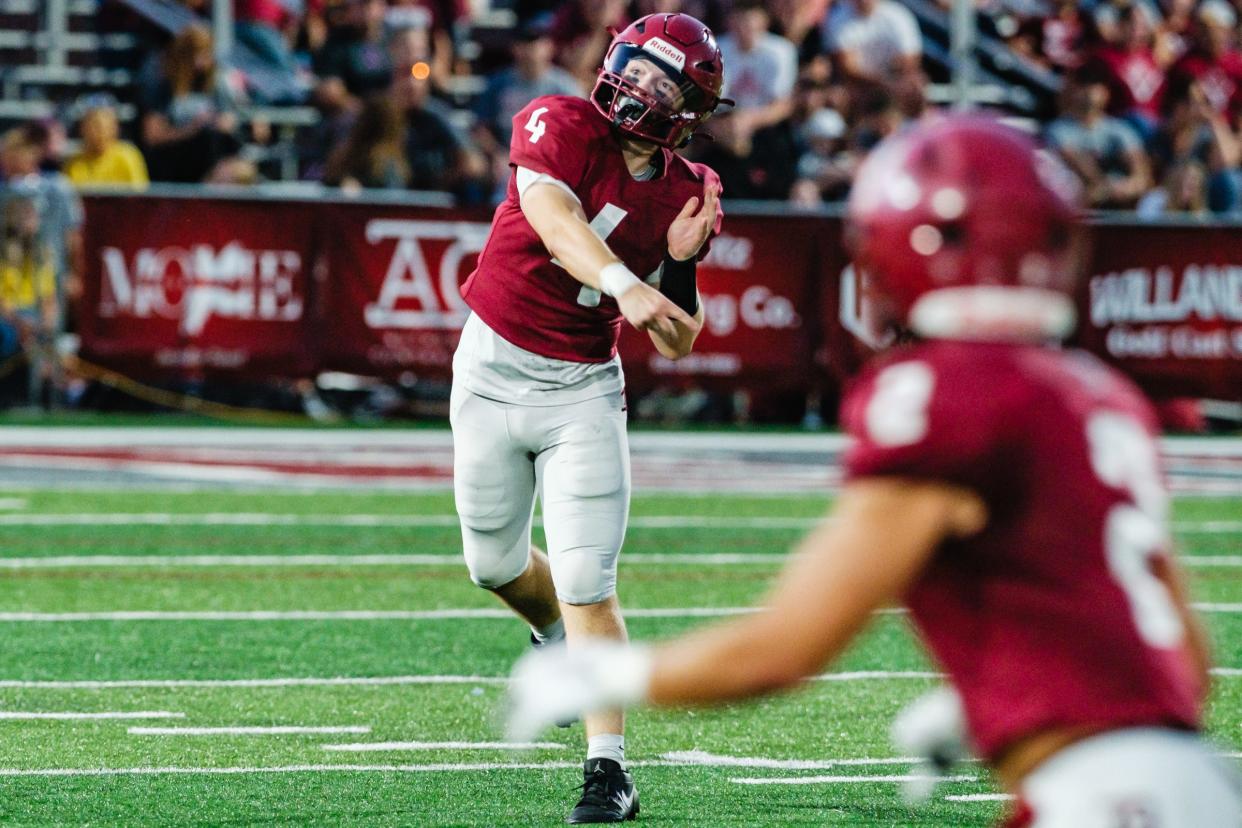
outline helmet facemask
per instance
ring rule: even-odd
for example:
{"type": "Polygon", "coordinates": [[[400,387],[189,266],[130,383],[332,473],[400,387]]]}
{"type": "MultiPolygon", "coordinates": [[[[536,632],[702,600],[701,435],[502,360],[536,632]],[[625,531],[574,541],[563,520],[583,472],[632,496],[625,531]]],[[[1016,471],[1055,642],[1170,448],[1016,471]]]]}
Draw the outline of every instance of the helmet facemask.
{"type": "Polygon", "coordinates": [[[672,148],[683,146],[697,127],[708,118],[719,102],[675,67],[643,47],[628,43],[618,43],[609,51],[591,98],[599,111],[621,130],[638,138],[672,148]],[[649,91],[638,85],[644,81],[655,90],[649,91]],[[660,76],[654,80],[646,80],[653,77],[652,72],[660,76]]]}

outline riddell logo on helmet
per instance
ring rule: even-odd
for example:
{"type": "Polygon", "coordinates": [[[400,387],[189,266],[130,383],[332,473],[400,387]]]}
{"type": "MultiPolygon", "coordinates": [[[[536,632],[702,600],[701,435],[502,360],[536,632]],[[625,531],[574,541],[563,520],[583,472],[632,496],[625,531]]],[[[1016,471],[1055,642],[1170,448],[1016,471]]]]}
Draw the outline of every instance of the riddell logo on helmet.
{"type": "Polygon", "coordinates": [[[683,71],[687,57],[684,52],[666,41],[658,37],[654,37],[643,44],[642,48],[674,66],[679,71],[683,71]]]}

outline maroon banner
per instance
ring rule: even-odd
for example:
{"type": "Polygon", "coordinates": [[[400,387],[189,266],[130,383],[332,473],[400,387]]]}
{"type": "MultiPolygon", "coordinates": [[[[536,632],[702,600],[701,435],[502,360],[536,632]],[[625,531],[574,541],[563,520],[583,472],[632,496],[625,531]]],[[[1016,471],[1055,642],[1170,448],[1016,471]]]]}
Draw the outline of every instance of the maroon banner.
{"type": "Polygon", "coordinates": [[[83,358],[142,375],[202,376],[213,373],[259,376],[305,376],[316,367],[305,326],[313,205],[125,196],[93,196],[86,199],[84,296],[78,321],[83,358]]]}
{"type": "Polygon", "coordinates": [[[1119,366],[1154,397],[1191,396],[1233,400],[1242,399],[1242,227],[1171,227],[1102,224],[1095,227],[1092,266],[1080,298],[1079,344],[1119,366]]]}
{"type": "Polygon", "coordinates": [[[468,309],[458,290],[473,269],[489,232],[491,214],[421,208],[331,204],[321,207],[321,237],[332,242],[325,245],[315,328],[326,344],[322,354],[322,368],[393,378],[405,373],[444,380],[451,376],[451,361],[468,309]]]}
{"type": "MultiPolygon", "coordinates": [[[[491,216],[485,212],[365,203],[224,200],[139,196],[88,196],[85,295],[79,322],[84,357],[136,375],[308,376],[319,370],[341,370],[376,376],[448,379],[461,324],[468,311],[458,291],[486,241],[491,216]]],[[[750,392],[789,401],[809,393],[829,398],[860,361],[857,300],[837,218],[794,214],[726,214],[725,228],[699,272],[707,324],[692,356],[674,363],[659,356],[645,335],[626,328],[621,345],[630,391],[639,396],[657,388],[750,392]]],[[[1094,258],[1080,298],[1078,343],[1120,366],[1151,394],[1242,399],[1242,250],[1238,228],[1102,224],[1095,228],[1094,258]]]]}
{"type": "Polygon", "coordinates": [[[717,390],[743,389],[759,393],[783,391],[804,394],[812,387],[812,359],[820,322],[816,311],[817,279],[808,277],[820,269],[823,219],[788,216],[726,216],[725,228],[698,269],[698,282],[705,315],[704,326],[692,354],[675,362],[657,354],[647,335],[624,325],[620,348],[629,388],[641,393],[660,385],[681,390],[691,386],[717,390]]]}

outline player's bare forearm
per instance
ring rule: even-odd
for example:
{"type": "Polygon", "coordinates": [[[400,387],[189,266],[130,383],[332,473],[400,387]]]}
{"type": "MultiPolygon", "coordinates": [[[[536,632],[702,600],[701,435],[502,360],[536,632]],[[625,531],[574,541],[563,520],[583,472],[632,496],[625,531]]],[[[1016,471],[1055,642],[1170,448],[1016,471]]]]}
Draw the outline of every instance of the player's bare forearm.
{"type": "Polygon", "coordinates": [[[1212,661],[1210,640],[1201,622],[1190,606],[1185,575],[1172,556],[1155,558],[1154,574],[1163,582],[1171,597],[1185,630],[1187,647],[1201,683],[1202,694],[1205,699],[1210,691],[1211,681],[1211,665],[1212,661]]]}
{"type": "Polygon", "coordinates": [[[522,212],[549,252],[573,278],[596,290],[601,287],[599,273],[605,266],[621,262],[590,226],[580,204],[567,193],[553,185],[539,183],[530,186],[521,197],[522,212]]]}
{"type": "Polygon", "coordinates": [[[704,318],[704,311],[701,302],[693,318],[700,327],[693,329],[675,320],[676,338],[671,338],[658,329],[649,329],[648,333],[657,351],[663,356],[671,360],[678,360],[690,354],[700,331],[704,318]]]}
{"type": "Polygon", "coordinates": [[[903,594],[945,538],[976,533],[986,520],[986,511],[975,494],[942,484],[880,479],[854,482],[842,495],[834,515],[806,538],[776,585],[765,610],[731,623],[710,627],[656,648],[647,700],[658,705],[708,704],[751,697],[791,686],[812,675],[839,654],[870,619],[872,612],[903,594]]]}

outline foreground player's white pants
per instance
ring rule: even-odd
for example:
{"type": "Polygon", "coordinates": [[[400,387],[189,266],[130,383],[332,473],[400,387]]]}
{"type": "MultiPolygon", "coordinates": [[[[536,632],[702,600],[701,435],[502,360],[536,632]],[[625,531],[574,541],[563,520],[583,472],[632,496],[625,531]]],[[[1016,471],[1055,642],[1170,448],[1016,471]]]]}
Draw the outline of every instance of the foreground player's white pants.
{"type": "Polygon", "coordinates": [[[449,414],[454,436],[454,493],[462,530],[465,559],[474,583],[495,589],[521,576],[528,563],[533,508],[536,492],[541,500],[551,573],[559,599],[570,604],[596,604],[615,593],[617,559],[625,533],[631,487],[624,395],[615,394],[559,406],[528,406],[504,403],[478,396],[454,384],[449,414]]]}
{"type": "Polygon", "coordinates": [[[1234,770],[1195,734],[1156,728],[1135,728],[1105,733],[1071,745],[1035,769],[1022,783],[1022,798],[1032,813],[1030,828],[1237,828],[1242,825],[1242,796],[1234,770]]]}

